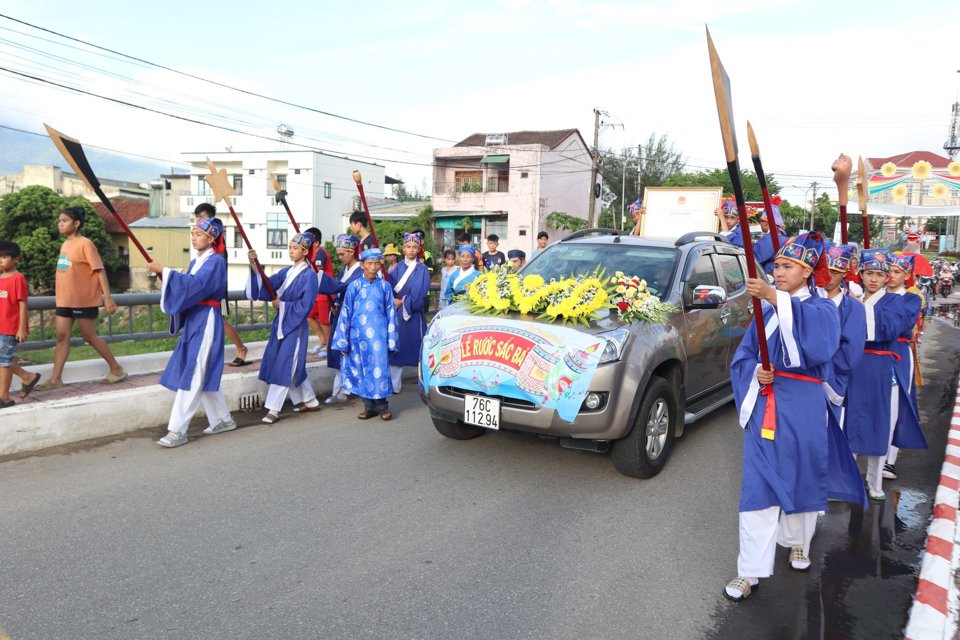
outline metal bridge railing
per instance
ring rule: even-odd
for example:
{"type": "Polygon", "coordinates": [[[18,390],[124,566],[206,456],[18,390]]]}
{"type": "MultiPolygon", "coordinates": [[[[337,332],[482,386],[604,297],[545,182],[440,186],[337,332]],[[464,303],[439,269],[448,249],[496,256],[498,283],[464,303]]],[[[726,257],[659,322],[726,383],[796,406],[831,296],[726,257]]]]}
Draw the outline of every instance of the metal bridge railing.
{"type": "MultiPolygon", "coordinates": [[[[160,292],[146,293],[114,294],[112,298],[118,307],[117,314],[102,314],[98,320],[98,333],[103,340],[109,343],[134,340],[139,341],[172,337],[167,328],[167,316],[159,312],[160,292]]],[[[39,339],[31,339],[17,346],[20,351],[36,350],[53,347],[56,343],[55,314],[55,296],[38,296],[29,298],[30,328],[39,331],[39,339]]],[[[269,328],[273,317],[272,308],[268,302],[246,300],[243,291],[229,291],[228,296],[230,314],[227,318],[239,331],[246,332],[269,328]]],[[[80,345],[85,342],[79,337],[71,337],[71,345],[80,345]]]]}

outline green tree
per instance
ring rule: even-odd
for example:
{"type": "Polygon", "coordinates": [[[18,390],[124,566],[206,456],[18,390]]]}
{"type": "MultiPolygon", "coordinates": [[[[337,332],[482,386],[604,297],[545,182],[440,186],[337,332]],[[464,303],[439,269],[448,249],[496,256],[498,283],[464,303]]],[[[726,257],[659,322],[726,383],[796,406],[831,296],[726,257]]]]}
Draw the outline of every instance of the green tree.
{"type": "MultiPolygon", "coordinates": [[[[694,173],[675,173],[664,180],[663,186],[674,187],[723,187],[723,195],[733,195],[733,188],[728,171],[724,169],[715,169],[710,171],[702,171],[694,173]]],[[[752,172],[741,170],[741,182],[746,201],[762,201],[762,195],[756,174],[752,172]]],[[[773,174],[766,174],[767,184],[771,196],[779,193],[780,189],[773,174]]]]}
{"type": "Polygon", "coordinates": [[[105,229],[102,221],[90,203],[82,198],[75,198],[68,201],[44,186],[31,186],[0,197],[0,237],[12,240],[20,246],[23,254],[19,267],[27,279],[33,291],[40,294],[53,292],[59,249],[63,241],[57,230],[57,218],[59,211],[68,206],[83,206],[87,214],[81,232],[95,243],[109,276],[120,264],[112,241],[105,229]]]}
{"type": "Polygon", "coordinates": [[[573,232],[586,228],[588,223],[584,219],[573,216],[561,211],[554,211],[547,215],[546,221],[548,225],[559,230],[567,230],[573,232]]]}
{"type": "MultiPolygon", "coordinates": [[[[666,135],[656,136],[652,133],[646,143],[640,146],[641,157],[638,164],[637,149],[632,147],[619,150],[601,149],[603,179],[610,189],[616,196],[615,200],[601,212],[598,224],[602,227],[612,228],[615,222],[619,226],[620,215],[624,208],[641,196],[644,188],[650,186],[662,186],[669,177],[681,171],[685,165],[683,157],[666,135]]],[[[626,221],[629,226],[629,218],[624,214],[626,221]]]]}

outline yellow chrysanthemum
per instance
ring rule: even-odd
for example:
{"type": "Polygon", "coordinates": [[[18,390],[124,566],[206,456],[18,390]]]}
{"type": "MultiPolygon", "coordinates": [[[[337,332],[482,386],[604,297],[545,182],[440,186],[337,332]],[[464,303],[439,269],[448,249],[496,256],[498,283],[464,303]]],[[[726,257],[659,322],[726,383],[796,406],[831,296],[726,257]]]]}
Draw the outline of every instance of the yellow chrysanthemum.
{"type": "Polygon", "coordinates": [[[950,176],[956,177],[960,177],[960,161],[952,161],[948,166],[948,172],[950,176]]]}
{"type": "Polygon", "coordinates": [[[889,178],[896,174],[896,166],[891,162],[886,162],[881,167],[881,172],[882,176],[889,178]]]}
{"type": "Polygon", "coordinates": [[[912,174],[914,178],[921,180],[929,177],[932,172],[932,166],[930,162],[922,160],[915,163],[912,168],[912,174]]]}
{"type": "Polygon", "coordinates": [[[933,197],[938,198],[944,198],[947,196],[948,192],[946,185],[942,184],[935,184],[932,190],[933,197]]]}
{"type": "Polygon", "coordinates": [[[907,194],[907,188],[904,184],[900,184],[893,188],[892,195],[895,200],[900,200],[905,198],[907,194]]]}
{"type": "Polygon", "coordinates": [[[523,277],[523,285],[527,290],[531,290],[538,289],[544,286],[545,282],[542,276],[534,274],[523,277]]]}

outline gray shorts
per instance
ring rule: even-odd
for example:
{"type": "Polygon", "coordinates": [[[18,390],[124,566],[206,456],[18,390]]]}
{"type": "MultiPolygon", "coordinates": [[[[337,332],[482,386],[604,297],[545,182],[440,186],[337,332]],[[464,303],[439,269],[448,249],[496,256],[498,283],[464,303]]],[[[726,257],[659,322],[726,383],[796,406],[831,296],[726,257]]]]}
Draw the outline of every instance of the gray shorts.
{"type": "Polygon", "coordinates": [[[15,361],[15,356],[18,344],[15,336],[11,335],[0,335],[0,367],[12,367],[15,361]]]}

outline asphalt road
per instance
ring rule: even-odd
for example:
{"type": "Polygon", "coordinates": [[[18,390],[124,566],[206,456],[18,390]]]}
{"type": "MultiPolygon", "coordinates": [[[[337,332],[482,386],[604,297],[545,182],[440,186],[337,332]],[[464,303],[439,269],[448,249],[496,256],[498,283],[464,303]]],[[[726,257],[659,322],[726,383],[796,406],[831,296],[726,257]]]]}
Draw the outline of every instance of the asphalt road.
{"type": "MultiPolygon", "coordinates": [[[[814,544],[815,570],[808,575],[788,572],[784,555],[769,586],[741,606],[726,602],[719,592],[735,571],[742,436],[730,405],[686,430],[663,473],[645,482],[618,475],[607,456],[563,449],[554,441],[500,432],[463,443],[436,434],[412,385],[391,402],[395,420],[358,422],[359,402],[285,419],[271,428],[252,424],[259,416],[245,416],[246,427],[168,451],[152,443],[163,430],[0,462],[0,627],[14,640],[72,638],[574,638],[885,637],[862,635],[857,593],[896,592],[862,617],[895,637],[904,623],[919,548],[881,540],[884,518],[923,541],[925,488],[908,500],[889,500],[884,513],[832,504],[814,544]],[[898,579],[884,581],[882,555],[897,553],[898,579]],[[876,554],[861,540],[877,532],[876,554]],[[829,555],[839,549],[865,562],[829,555]],[[824,599],[837,604],[810,611],[824,599]]],[[[943,441],[928,454],[903,454],[904,470],[939,469],[943,441]]],[[[955,374],[956,363],[941,353],[942,373],[930,372],[937,385],[955,374]]]]}

